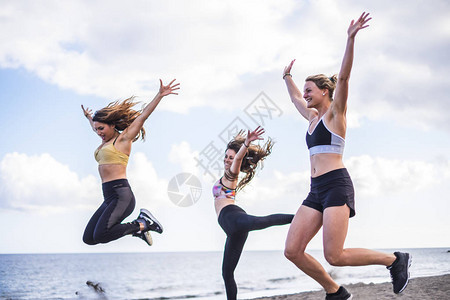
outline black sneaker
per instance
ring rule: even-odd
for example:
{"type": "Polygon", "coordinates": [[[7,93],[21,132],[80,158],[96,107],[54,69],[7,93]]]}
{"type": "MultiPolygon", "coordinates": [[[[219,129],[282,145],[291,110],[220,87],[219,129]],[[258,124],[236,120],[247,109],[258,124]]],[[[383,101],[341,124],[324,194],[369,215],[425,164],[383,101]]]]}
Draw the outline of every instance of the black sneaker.
{"type": "Polygon", "coordinates": [[[340,286],[337,292],[330,294],[327,293],[326,296],[325,300],[350,300],[352,299],[352,295],[342,286],[340,286]]]}
{"type": "Polygon", "coordinates": [[[152,246],[153,242],[150,232],[151,231],[144,232],[140,231],[136,233],[131,234],[134,235],[132,236],[138,237],[145,241],[149,246],[152,246]]]}
{"type": "Polygon", "coordinates": [[[397,258],[391,266],[387,267],[388,270],[390,270],[390,274],[392,281],[394,294],[395,293],[397,294],[402,292],[406,287],[408,283],[410,275],[409,272],[409,268],[411,264],[412,257],[409,253],[395,252],[394,254],[397,258]]]}
{"type": "Polygon", "coordinates": [[[141,209],[139,214],[138,219],[143,219],[146,223],[148,230],[151,230],[157,232],[161,234],[163,232],[163,228],[161,224],[158,221],[149,211],[145,209],[141,209]]]}

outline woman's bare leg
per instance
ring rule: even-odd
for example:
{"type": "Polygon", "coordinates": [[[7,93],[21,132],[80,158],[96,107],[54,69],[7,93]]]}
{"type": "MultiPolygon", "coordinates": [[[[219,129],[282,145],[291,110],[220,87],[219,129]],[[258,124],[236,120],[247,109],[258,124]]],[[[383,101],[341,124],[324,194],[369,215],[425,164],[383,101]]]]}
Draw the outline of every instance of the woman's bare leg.
{"type": "Polygon", "coordinates": [[[327,293],[333,293],[338,290],[339,286],[325,270],[319,262],[310,255],[305,252],[306,247],[311,240],[318,232],[322,225],[322,220],[323,216],[321,212],[306,206],[302,205],[297,212],[290,226],[286,242],[285,252],[285,256],[306,274],[323,286],[327,293]]]}

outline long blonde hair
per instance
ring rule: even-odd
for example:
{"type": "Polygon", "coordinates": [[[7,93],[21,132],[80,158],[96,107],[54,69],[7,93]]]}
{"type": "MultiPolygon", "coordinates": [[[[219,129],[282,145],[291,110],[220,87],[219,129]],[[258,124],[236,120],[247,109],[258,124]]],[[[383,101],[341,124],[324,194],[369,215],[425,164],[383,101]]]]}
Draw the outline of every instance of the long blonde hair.
{"type": "MultiPolygon", "coordinates": [[[[246,173],[246,175],[239,182],[236,188],[236,192],[242,189],[253,179],[257,168],[268,155],[270,155],[274,143],[271,138],[267,138],[269,139],[262,146],[258,145],[250,145],[246,154],[243,159],[240,169],[240,171],[246,173]]],[[[241,147],[245,140],[245,137],[238,135],[233,140],[228,143],[226,150],[230,149],[235,151],[237,153],[241,147]]],[[[228,177],[227,175],[225,172],[225,176],[228,177]]]]}
{"type": "MultiPolygon", "coordinates": [[[[95,112],[93,117],[93,121],[97,121],[111,125],[115,125],[115,129],[120,132],[124,130],[141,114],[142,110],[135,110],[131,108],[140,102],[133,102],[135,97],[133,96],[123,101],[115,101],[110,103],[105,107],[95,112]]],[[[143,126],[137,136],[133,140],[133,142],[138,140],[140,137],[143,141],[145,138],[145,130],[143,126]]]]}

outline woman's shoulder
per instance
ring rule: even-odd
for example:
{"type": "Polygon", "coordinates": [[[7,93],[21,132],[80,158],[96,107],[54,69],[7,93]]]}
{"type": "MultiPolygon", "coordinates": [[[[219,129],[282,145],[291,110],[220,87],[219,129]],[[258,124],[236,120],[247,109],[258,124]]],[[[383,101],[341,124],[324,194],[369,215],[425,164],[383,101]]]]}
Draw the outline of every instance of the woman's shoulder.
{"type": "Polygon", "coordinates": [[[319,114],[317,110],[315,109],[310,109],[308,112],[308,116],[307,120],[311,123],[313,121],[317,118],[318,118],[319,114]]]}
{"type": "Polygon", "coordinates": [[[124,154],[130,155],[132,143],[132,140],[128,139],[124,133],[124,131],[120,133],[113,143],[115,148],[121,152],[126,153],[124,154]]]}
{"type": "Polygon", "coordinates": [[[235,179],[231,180],[228,179],[226,174],[225,172],[224,176],[219,179],[219,182],[224,186],[231,189],[236,189],[238,179],[236,176],[235,179]]]}

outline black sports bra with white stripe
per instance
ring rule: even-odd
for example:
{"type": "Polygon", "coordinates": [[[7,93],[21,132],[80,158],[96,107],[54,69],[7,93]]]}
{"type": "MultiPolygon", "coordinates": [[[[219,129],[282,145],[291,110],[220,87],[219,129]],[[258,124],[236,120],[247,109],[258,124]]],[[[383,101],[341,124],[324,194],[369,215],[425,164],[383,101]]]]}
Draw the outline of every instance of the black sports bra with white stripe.
{"type": "Polygon", "coordinates": [[[306,134],[306,142],[311,156],[316,154],[325,153],[330,153],[343,154],[345,143],[345,139],[328,129],[322,117],[319,121],[314,129],[310,134],[309,129],[306,134]]]}

